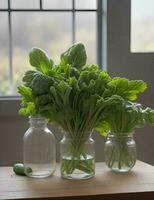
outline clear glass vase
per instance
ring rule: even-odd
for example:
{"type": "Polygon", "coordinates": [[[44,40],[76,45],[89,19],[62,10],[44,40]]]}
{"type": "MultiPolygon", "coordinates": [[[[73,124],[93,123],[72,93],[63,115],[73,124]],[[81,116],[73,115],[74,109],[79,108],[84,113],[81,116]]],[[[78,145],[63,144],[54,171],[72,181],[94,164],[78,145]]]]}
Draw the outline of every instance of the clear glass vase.
{"type": "Polygon", "coordinates": [[[122,133],[118,135],[120,136],[116,136],[113,134],[109,134],[109,137],[108,135],[107,140],[104,147],[105,159],[106,164],[112,171],[119,172],[127,172],[131,170],[135,164],[136,162],[136,144],[133,138],[133,134],[124,134],[122,133]]]}
{"type": "Polygon", "coordinates": [[[91,136],[87,138],[72,138],[65,135],[61,141],[60,143],[61,161],[61,175],[63,178],[70,179],[87,179],[93,177],[95,173],[95,158],[94,141],[91,137],[91,136]]]}
{"type": "Polygon", "coordinates": [[[29,120],[30,126],[28,130],[26,132],[23,138],[23,150],[24,164],[25,174],[30,177],[41,178],[48,177],[48,176],[52,175],[55,170],[56,165],[55,144],[55,138],[51,131],[48,129],[47,124],[47,120],[41,117],[37,118],[30,117],[29,120]]]}

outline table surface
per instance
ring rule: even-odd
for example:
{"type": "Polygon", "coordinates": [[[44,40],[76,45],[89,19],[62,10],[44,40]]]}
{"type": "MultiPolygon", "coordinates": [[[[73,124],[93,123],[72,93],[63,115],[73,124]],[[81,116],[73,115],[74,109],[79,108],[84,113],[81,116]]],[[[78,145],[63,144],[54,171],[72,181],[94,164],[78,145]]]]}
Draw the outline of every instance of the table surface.
{"type": "Polygon", "coordinates": [[[54,175],[50,177],[42,179],[30,178],[23,176],[18,176],[14,174],[11,167],[0,167],[0,199],[34,199],[32,198],[41,199],[74,199],[102,199],[106,200],[115,199],[122,200],[126,199],[137,200],[137,199],[154,200],[154,167],[138,160],[136,164],[131,172],[123,174],[116,173],[112,172],[106,167],[104,163],[96,163],[96,175],[94,178],[86,180],[67,180],[60,178],[59,165],[57,165],[57,169],[54,175]]]}

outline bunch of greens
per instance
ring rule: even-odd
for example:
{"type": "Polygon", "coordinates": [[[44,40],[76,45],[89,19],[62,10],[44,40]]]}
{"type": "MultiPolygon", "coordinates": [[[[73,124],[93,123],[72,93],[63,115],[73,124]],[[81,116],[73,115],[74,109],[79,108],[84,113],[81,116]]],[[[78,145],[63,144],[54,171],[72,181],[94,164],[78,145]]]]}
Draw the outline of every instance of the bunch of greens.
{"type": "MultiPolygon", "coordinates": [[[[146,125],[144,124],[154,124],[154,110],[148,107],[147,108],[143,108],[143,106],[141,104],[134,102],[126,100],[117,95],[118,96],[114,96],[114,100],[106,106],[104,113],[104,120],[101,126],[101,124],[100,123],[100,128],[104,129],[103,128],[103,124],[116,136],[128,136],[128,135],[133,133],[136,128],[140,128],[144,126],[146,125]]],[[[106,132],[101,131],[102,135],[106,136],[106,132]]],[[[99,130],[99,126],[98,129],[99,130]]]]}
{"type": "Polygon", "coordinates": [[[135,128],[139,128],[144,126],[146,123],[153,124],[154,124],[154,111],[150,108],[145,108],[145,110],[141,104],[129,101],[117,96],[117,100],[116,101],[114,96],[114,104],[112,101],[112,105],[110,105],[106,106],[105,113],[105,121],[102,123],[107,124],[107,125],[110,129],[111,132],[105,145],[105,160],[108,167],[116,171],[121,171],[129,169],[129,170],[135,165],[136,159],[136,155],[135,144],[131,138],[135,128]],[[108,143],[110,143],[114,144],[109,146],[108,148],[108,143]]]}
{"type": "MultiPolygon", "coordinates": [[[[73,142],[72,148],[75,148],[69,151],[72,157],[76,158],[74,160],[79,159],[84,150],[84,142],[83,138],[88,138],[93,129],[97,129],[103,134],[107,134],[110,127],[114,132],[119,131],[129,131],[143,123],[149,120],[148,119],[153,121],[153,110],[145,109],[141,118],[141,110],[140,105],[136,105],[130,102],[136,99],[138,94],[144,91],[147,86],[145,82],[141,80],[129,80],[125,78],[112,78],[103,70],[99,69],[97,65],[90,65],[86,64],[87,57],[85,48],[82,43],[72,45],[68,50],[61,54],[59,65],[55,65],[52,59],[48,57],[46,53],[40,49],[34,47],[29,54],[29,58],[30,64],[36,69],[27,71],[24,76],[23,79],[24,84],[18,87],[18,91],[22,96],[22,100],[20,114],[23,115],[41,116],[49,119],[49,121],[56,123],[62,127],[69,137],[74,138],[78,138],[78,142],[73,142]],[[123,109],[124,107],[128,107],[132,110],[134,110],[133,115],[126,117],[129,119],[123,119],[120,114],[118,115],[119,110],[125,110],[126,116],[130,109],[123,109]],[[123,128],[121,129],[114,127],[116,123],[112,119],[112,115],[115,120],[121,119],[123,120],[122,124],[123,128]],[[124,128],[123,124],[124,120],[131,121],[129,127],[124,128]],[[138,118],[136,121],[131,119],[137,116],[138,118]]],[[[81,163],[75,161],[70,163],[69,167],[65,165],[65,163],[62,164],[62,170],[68,173],[77,168],[79,169],[84,167],[84,171],[89,170],[89,164],[85,162],[80,164],[81,163]]]]}

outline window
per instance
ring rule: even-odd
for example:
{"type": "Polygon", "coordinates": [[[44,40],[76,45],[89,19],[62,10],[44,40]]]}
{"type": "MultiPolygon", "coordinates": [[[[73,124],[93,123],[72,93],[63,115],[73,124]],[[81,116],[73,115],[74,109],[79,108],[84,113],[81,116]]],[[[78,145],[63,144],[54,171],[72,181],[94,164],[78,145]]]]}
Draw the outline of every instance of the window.
{"type": "Polygon", "coordinates": [[[36,0],[27,1],[25,0],[0,0],[0,76],[1,85],[0,88],[0,96],[17,96],[17,87],[21,82],[21,78],[25,71],[29,68],[28,55],[29,50],[34,46],[44,49],[53,60],[58,63],[60,53],[67,49],[72,43],[80,41],[84,43],[86,47],[88,56],[88,63],[97,63],[102,65],[102,18],[102,0],[36,0]]]}
{"type": "Polygon", "coordinates": [[[132,0],[131,3],[131,52],[154,52],[154,1],[152,0],[132,0]]]}

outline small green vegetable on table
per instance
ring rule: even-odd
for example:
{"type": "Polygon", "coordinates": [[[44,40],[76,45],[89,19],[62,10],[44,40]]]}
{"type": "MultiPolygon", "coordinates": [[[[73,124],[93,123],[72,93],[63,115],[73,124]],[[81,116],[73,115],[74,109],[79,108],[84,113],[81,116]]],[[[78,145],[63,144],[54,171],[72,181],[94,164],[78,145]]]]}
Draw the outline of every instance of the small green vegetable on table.
{"type": "MultiPolygon", "coordinates": [[[[13,165],[13,170],[15,173],[15,174],[23,176],[26,176],[25,171],[25,169],[23,163],[17,163],[13,165]]],[[[33,169],[30,168],[26,169],[29,173],[33,171],[31,170],[33,169]]]]}

